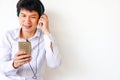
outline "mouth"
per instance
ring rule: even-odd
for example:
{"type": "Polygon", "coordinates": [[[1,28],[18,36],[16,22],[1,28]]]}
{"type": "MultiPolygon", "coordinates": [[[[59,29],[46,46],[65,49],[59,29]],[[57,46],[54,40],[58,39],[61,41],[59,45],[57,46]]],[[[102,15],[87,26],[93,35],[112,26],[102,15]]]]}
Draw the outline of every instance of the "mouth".
{"type": "Polygon", "coordinates": [[[29,29],[33,26],[30,25],[23,25],[24,28],[29,29]]]}

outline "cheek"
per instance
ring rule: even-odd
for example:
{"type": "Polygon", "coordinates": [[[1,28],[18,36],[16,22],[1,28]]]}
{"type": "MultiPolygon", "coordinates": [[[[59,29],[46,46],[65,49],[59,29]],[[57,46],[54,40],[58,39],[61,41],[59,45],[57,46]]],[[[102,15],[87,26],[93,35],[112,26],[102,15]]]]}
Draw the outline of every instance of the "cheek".
{"type": "Polygon", "coordinates": [[[36,20],[32,23],[35,25],[38,25],[38,20],[36,20]]]}
{"type": "Polygon", "coordinates": [[[20,20],[19,19],[19,24],[22,25],[22,21],[20,20]]]}
{"type": "Polygon", "coordinates": [[[25,21],[19,18],[19,22],[21,26],[22,24],[22,23],[25,21]]]}
{"type": "Polygon", "coordinates": [[[21,20],[20,19],[19,23],[21,27],[23,26],[24,22],[21,20]]]}

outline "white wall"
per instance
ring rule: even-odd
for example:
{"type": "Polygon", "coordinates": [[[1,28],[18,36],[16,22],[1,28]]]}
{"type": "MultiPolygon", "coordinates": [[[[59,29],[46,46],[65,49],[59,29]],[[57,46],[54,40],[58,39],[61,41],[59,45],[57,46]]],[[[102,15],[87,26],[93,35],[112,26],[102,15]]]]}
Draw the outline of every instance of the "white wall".
{"type": "MultiPolygon", "coordinates": [[[[42,1],[46,7],[46,13],[48,14],[50,22],[50,29],[56,40],[62,57],[62,62],[61,66],[57,69],[53,70],[48,68],[46,70],[45,80],[120,80],[120,35],[120,26],[120,1],[118,0],[42,0],[42,1]]],[[[19,0],[0,0],[0,11],[1,9],[0,16],[0,30],[4,31],[4,30],[12,28],[18,26],[18,23],[16,15],[16,2],[19,0]]]]}

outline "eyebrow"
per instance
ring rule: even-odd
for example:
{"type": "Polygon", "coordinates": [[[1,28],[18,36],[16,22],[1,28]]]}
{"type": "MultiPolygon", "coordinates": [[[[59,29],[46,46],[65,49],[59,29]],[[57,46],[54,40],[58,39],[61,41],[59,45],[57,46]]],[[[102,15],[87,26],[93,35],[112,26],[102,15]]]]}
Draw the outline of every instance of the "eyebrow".
{"type": "MultiPolygon", "coordinates": [[[[38,16],[35,14],[31,14],[33,15],[29,15],[32,16],[38,16]]],[[[20,13],[20,14],[25,15],[24,13],[20,13]]]]}

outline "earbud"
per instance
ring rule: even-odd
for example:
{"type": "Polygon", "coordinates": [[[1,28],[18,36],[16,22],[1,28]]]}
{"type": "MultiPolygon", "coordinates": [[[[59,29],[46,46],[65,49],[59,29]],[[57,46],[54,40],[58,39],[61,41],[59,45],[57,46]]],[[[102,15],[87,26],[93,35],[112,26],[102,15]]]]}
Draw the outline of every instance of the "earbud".
{"type": "Polygon", "coordinates": [[[17,17],[18,16],[18,12],[16,12],[17,17]]]}

